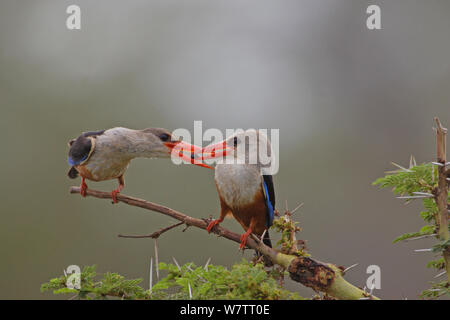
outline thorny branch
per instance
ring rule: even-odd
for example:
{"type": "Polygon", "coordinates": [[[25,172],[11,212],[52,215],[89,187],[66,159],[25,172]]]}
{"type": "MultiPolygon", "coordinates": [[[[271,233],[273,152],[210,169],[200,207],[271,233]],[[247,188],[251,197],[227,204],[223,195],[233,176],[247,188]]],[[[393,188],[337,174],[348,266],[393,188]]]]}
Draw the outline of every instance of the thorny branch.
{"type": "MultiPolygon", "coordinates": [[[[447,129],[443,127],[439,119],[435,118],[436,126],[436,145],[438,169],[438,184],[433,193],[435,194],[435,200],[438,210],[437,225],[438,223],[438,234],[439,240],[443,243],[448,243],[449,239],[448,220],[448,199],[449,189],[448,174],[450,169],[446,170],[446,165],[448,165],[446,157],[446,141],[447,129]]],[[[450,281],[450,247],[448,244],[444,249],[443,254],[449,283],[450,281]]]]}
{"type": "Polygon", "coordinates": [[[151,234],[147,235],[125,235],[119,234],[118,237],[125,238],[150,238],[155,239],[159,238],[162,234],[174,228],[183,224],[184,224],[184,222],[180,222],[167,227],[166,227],[156,231],[151,234]]]}
{"type": "MultiPolygon", "coordinates": [[[[378,299],[378,298],[351,284],[343,278],[343,267],[340,268],[333,264],[320,262],[309,257],[300,257],[295,255],[285,254],[277,251],[267,246],[261,241],[256,240],[250,237],[247,242],[247,247],[258,251],[275,263],[288,270],[291,279],[317,291],[323,292],[333,297],[346,300],[353,299],[378,299]]],[[[117,200],[126,204],[161,213],[180,221],[188,226],[194,226],[201,229],[207,229],[209,219],[199,219],[188,216],[180,212],[167,207],[144,200],[128,196],[121,194],[117,194],[117,200]]],[[[240,244],[240,235],[220,226],[216,226],[213,230],[216,235],[226,238],[240,244]]],[[[111,193],[88,189],[85,195],[103,199],[111,199],[111,193]]],[[[80,187],[70,187],[70,194],[80,193],[80,187]]]]}

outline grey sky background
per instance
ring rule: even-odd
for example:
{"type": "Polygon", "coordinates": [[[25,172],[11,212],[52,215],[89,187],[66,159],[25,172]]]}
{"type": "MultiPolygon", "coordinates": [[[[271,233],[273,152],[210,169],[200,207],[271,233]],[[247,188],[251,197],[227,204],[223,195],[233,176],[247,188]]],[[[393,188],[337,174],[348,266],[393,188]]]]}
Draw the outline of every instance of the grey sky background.
{"type": "MultiPolygon", "coordinates": [[[[80,182],[67,179],[67,141],[85,131],[121,126],[133,128],[159,127],[192,129],[194,120],[202,120],[205,128],[280,128],[280,172],[274,177],[278,209],[283,209],[286,199],[292,208],[302,201],[305,205],[296,215],[304,230],[297,237],[306,240],[313,257],[341,265],[360,264],[346,278],[362,288],[365,284],[367,266],[374,264],[381,266],[382,288],[375,294],[388,299],[415,298],[436,275],[424,265],[433,257],[428,253],[414,253],[413,249],[430,247],[431,241],[392,245],[392,240],[401,233],[417,231],[423,223],[419,216],[420,203],[405,205],[386,190],[379,190],[370,184],[390,168],[390,160],[406,166],[412,153],[419,162],[433,161],[434,152],[433,117],[438,115],[444,124],[450,127],[450,2],[401,0],[391,1],[299,1],[209,1],[154,0],[108,1],[7,1],[0,2],[0,125],[1,159],[0,208],[1,298],[55,298],[50,294],[40,294],[40,284],[61,273],[69,264],[86,265],[97,264],[100,272],[118,272],[130,278],[142,277],[147,286],[149,262],[153,252],[153,241],[116,238],[118,234],[145,234],[172,223],[168,217],[119,204],[112,206],[109,202],[69,195],[68,188],[80,182]],[[82,11],[82,30],[70,31],[65,28],[66,9],[69,4],[78,4],[82,11]],[[381,5],[382,30],[370,31],[366,28],[366,9],[369,4],[381,5]]],[[[219,215],[219,206],[212,171],[192,166],[174,166],[167,160],[138,159],[132,162],[126,176],[124,193],[166,205],[198,218],[219,215]]],[[[181,263],[204,264],[210,256],[212,263],[230,266],[242,258],[237,245],[198,230],[174,231],[160,238],[160,261],[171,262],[173,256],[181,263]]],[[[288,280],[287,287],[309,297],[313,292],[288,280]]],[[[115,189],[115,182],[91,183],[90,187],[103,190],[115,189]]],[[[234,220],[227,220],[223,225],[241,233],[241,228],[234,220]]]]}

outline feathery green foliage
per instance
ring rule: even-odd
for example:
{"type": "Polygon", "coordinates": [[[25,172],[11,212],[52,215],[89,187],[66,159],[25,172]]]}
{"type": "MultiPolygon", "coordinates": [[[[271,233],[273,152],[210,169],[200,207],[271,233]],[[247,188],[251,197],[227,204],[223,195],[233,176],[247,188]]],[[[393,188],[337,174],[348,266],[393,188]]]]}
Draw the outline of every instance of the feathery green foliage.
{"type": "MultiPolygon", "coordinates": [[[[373,184],[383,188],[391,187],[395,194],[402,196],[423,196],[423,198],[419,198],[422,202],[424,209],[420,214],[421,218],[428,224],[421,228],[418,232],[406,233],[394,239],[394,243],[401,241],[424,236],[433,237],[436,233],[438,226],[436,219],[438,211],[434,196],[434,191],[437,186],[438,174],[435,166],[431,163],[416,165],[414,158],[411,158],[410,167],[406,168],[395,164],[399,169],[391,172],[387,175],[376,180],[373,184]],[[425,196],[430,194],[430,198],[425,196]]],[[[437,298],[449,293],[449,284],[447,280],[439,283],[434,283],[431,288],[422,292],[420,297],[427,298],[437,298]]],[[[444,259],[434,261],[430,261],[426,266],[440,271],[445,268],[444,259]]],[[[432,248],[432,252],[441,252],[449,245],[448,241],[436,243],[432,248]]],[[[406,203],[416,199],[406,197],[406,203]]]]}
{"type": "Polygon", "coordinates": [[[243,259],[241,263],[233,265],[230,270],[222,266],[209,265],[207,268],[203,267],[198,267],[193,264],[186,264],[180,267],[170,264],[160,263],[160,269],[168,271],[168,275],[157,283],[153,288],[154,295],[160,298],[171,298],[170,289],[175,289],[178,298],[187,299],[235,299],[272,300],[301,299],[298,295],[283,289],[278,283],[264,268],[263,264],[259,263],[255,265],[243,259]]]}
{"type": "Polygon", "coordinates": [[[427,289],[423,291],[422,290],[421,297],[428,299],[435,299],[448,295],[450,296],[450,288],[447,281],[442,281],[438,283],[432,283],[430,289],[427,289]]]}
{"type": "Polygon", "coordinates": [[[172,264],[160,263],[159,268],[168,274],[154,285],[151,293],[140,286],[142,279],[127,280],[122,276],[115,273],[97,274],[95,266],[85,267],[81,274],[81,284],[80,289],[70,289],[66,287],[67,276],[62,276],[51,280],[41,286],[41,291],[51,291],[55,294],[69,294],[78,299],[105,299],[109,298],[128,299],[228,299],[275,300],[302,299],[297,293],[293,293],[283,289],[270,272],[265,271],[263,264],[259,263],[255,265],[243,259],[242,263],[234,264],[230,270],[222,266],[209,265],[205,267],[197,267],[192,262],[179,267],[172,264]]]}
{"type": "Polygon", "coordinates": [[[431,192],[435,186],[437,181],[437,172],[431,163],[426,163],[426,164],[411,166],[407,169],[395,164],[399,169],[384,177],[379,178],[372,184],[378,185],[382,188],[391,187],[395,194],[403,195],[407,194],[412,196],[414,192],[431,192]]]}
{"type": "Polygon", "coordinates": [[[137,279],[127,280],[122,276],[116,273],[105,273],[100,279],[96,280],[97,277],[96,266],[84,266],[80,276],[80,289],[72,289],[67,287],[66,283],[69,277],[65,275],[50,280],[49,282],[42,284],[41,289],[42,292],[49,291],[53,291],[54,294],[71,294],[80,299],[105,299],[108,297],[115,297],[123,299],[146,299],[150,298],[149,292],[140,287],[139,285],[142,279],[137,279]]]}

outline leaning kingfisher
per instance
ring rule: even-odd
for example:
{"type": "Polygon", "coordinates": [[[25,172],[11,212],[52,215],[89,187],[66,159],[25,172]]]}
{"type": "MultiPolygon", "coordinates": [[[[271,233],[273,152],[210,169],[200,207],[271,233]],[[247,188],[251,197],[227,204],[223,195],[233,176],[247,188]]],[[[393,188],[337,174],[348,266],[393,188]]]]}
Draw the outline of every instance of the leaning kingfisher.
{"type": "Polygon", "coordinates": [[[120,127],[99,131],[85,132],[75,139],[69,141],[70,150],[68,156],[68,162],[71,167],[67,175],[74,180],[79,174],[82,178],[80,189],[80,193],[84,198],[88,187],[85,180],[102,181],[114,179],[118,179],[119,187],[111,192],[113,203],[117,203],[117,195],[124,189],[124,174],[131,160],[138,157],[151,158],[169,158],[174,155],[186,161],[203,167],[212,168],[205,164],[194,160],[194,153],[202,151],[202,148],[180,140],[172,136],[170,132],[161,128],[149,128],[141,130],[136,130],[120,127]]]}
{"type": "Polygon", "coordinates": [[[260,160],[259,151],[263,145],[265,150],[270,150],[270,143],[266,136],[259,131],[251,129],[234,135],[223,141],[203,148],[203,154],[202,159],[211,159],[226,156],[221,163],[217,164],[215,170],[215,181],[219,197],[221,210],[219,218],[209,223],[207,229],[208,233],[217,225],[223,221],[226,216],[230,215],[238,221],[246,232],[241,235],[240,249],[244,249],[249,236],[252,232],[260,237],[264,234],[263,243],[272,248],[268,230],[272,224],[274,219],[275,197],[272,175],[263,173],[264,166],[260,160]],[[246,139],[246,137],[254,137],[253,141],[246,139]]]}

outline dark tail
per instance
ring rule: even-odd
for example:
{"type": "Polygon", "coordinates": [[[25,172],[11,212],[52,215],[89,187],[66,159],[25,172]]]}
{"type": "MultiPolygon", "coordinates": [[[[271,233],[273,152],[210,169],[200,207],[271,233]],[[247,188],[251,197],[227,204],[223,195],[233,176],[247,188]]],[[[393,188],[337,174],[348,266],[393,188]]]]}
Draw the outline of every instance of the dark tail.
{"type": "Polygon", "coordinates": [[[69,178],[74,179],[78,177],[78,171],[75,169],[76,168],[72,166],[69,171],[68,174],[69,178]]]}

